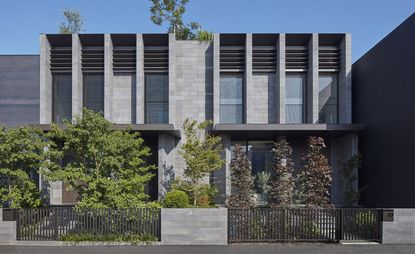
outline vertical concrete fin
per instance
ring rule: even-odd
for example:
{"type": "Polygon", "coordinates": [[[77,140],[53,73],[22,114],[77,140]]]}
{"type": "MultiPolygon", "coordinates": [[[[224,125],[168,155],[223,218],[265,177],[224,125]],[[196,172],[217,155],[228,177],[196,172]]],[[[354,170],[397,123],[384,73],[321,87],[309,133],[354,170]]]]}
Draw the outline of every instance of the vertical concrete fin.
{"type": "Polygon", "coordinates": [[[339,73],[339,82],[338,80],[339,90],[338,92],[339,96],[339,123],[347,124],[352,122],[352,68],[351,45],[351,34],[345,34],[343,39],[340,44],[341,60],[341,69],[339,73]]]}
{"type": "Polygon", "coordinates": [[[277,96],[278,100],[277,107],[278,105],[277,116],[277,122],[281,124],[286,123],[285,114],[285,90],[286,74],[285,65],[286,43],[286,38],[285,34],[281,33],[279,35],[276,47],[277,63],[276,71],[277,83],[277,96]]]}
{"type": "Polygon", "coordinates": [[[113,68],[112,64],[113,52],[113,46],[111,36],[110,34],[105,34],[104,37],[104,114],[105,118],[109,121],[113,121],[112,117],[113,101],[112,95],[113,91],[113,68]]]}
{"type": "Polygon", "coordinates": [[[213,51],[213,111],[214,123],[216,124],[220,123],[220,34],[216,33],[214,34],[213,51]]]}
{"type": "Polygon", "coordinates": [[[175,34],[169,34],[168,46],[169,54],[168,52],[169,57],[168,62],[169,62],[168,66],[169,74],[169,103],[169,118],[168,120],[169,124],[175,124],[176,119],[175,117],[177,108],[176,107],[176,84],[175,86],[176,80],[176,41],[175,34]]]}
{"type": "Polygon", "coordinates": [[[319,94],[319,76],[318,55],[319,45],[318,34],[313,33],[310,40],[308,47],[309,53],[309,66],[307,76],[307,99],[306,97],[307,105],[307,123],[318,123],[319,111],[319,104],[318,100],[319,94]]]}
{"type": "Polygon", "coordinates": [[[168,191],[170,186],[170,182],[175,179],[175,161],[176,153],[175,155],[176,146],[176,142],[175,137],[167,134],[158,134],[158,191],[159,199],[162,199],[167,191],[168,191]]]}
{"type": "Polygon", "coordinates": [[[40,105],[39,116],[40,124],[47,124],[51,123],[52,119],[52,75],[50,69],[50,52],[51,46],[45,34],[41,34],[40,37],[40,98],[40,105]]]}
{"type": "Polygon", "coordinates": [[[252,33],[247,33],[246,35],[245,46],[245,78],[244,95],[245,95],[243,99],[245,103],[244,104],[244,115],[245,123],[254,123],[251,114],[255,114],[255,112],[251,112],[252,110],[251,104],[255,102],[252,101],[254,95],[252,93],[252,53],[253,49],[252,40],[252,33]]]}
{"type": "Polygon", "coordinates": [[[73,34],[72,37],[72,120],[76,115],[81,115],[83,104],[83,78],[81,62],[81,56],[82,46],[78,34],[73,34]]]}
{"type": "Polygon", "coordinates": [[[144,99],[145,89],[145,84],[144,61],[144,48],[143,35],[141,34],[137,34],[136,41],[136,118],[137,124],[144,124],[145,120],[145,103],[144,99]]]}

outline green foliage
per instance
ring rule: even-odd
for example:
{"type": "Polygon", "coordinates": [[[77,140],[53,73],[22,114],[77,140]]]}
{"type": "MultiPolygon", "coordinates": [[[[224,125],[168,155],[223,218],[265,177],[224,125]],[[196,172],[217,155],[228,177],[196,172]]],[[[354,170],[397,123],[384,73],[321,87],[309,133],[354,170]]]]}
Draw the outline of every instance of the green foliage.
{"type": "Polygon", "coordinates": [[[361,167],[362,163],[362,156],[359,154],[355,154],[357,155],[352,156],[349,160],[341,164],[342,169],[345,194],[345,201],[348,206],[356,205],[361,195],[361,193],[366,187],[358,189],[357,185],[358,175],[358,171],[361,167]]]}
{"type": "Polygon", "coordinates": [[[65,9],[63,13],[63,15],[65,19],[65,21],[61,22],[59,26],[59,30],[61,34],[77,34],[84,31],[83,28],[83,18],[78,10],[66,9],[65,9]]]}
{"type": "Polygon", "coordinates": [[[376,222],[376,216],[375,212],[371,211],[360,211],[355,214],[354,215],[352,221],[354,226],[355,226],[359,228],[370,228],[374,226],[376,222]]]}
{"type": "Polygon", "coordinates": [[[309,137],[308,142],[308,148],[306,154],[303,158],[304,165],[304,169],[302,173],[304,187],[305,195],[305,201],[306,205],[319,207],[324,206],[330,206],[330,190],[332,178],[331,177],[331,168],[329,165],[327,157],[322,153],[322,149],[325,148],[324,139],[320,137],[309,137]]]}
{"type": "Polygon", "coordinates": [[[274,141],[273,154],[273,165],[271,173],[270,182],[270,205],[275,206],[290,206],[293,202],[293,196],[295,183],[293,177],[294,167],[294,163],[292,159],[292,149],[285,137],[279,137],[275,143],[274,141]]]}
{"type": "Polygon", "coordinates": [[[203,178],[209,176],[209,174],[220,169],[224,163],[224,161],[221,156],[221,137],[213,135],[207,132],[207,128],[213,123],[210,121],[206,121],[199,123],[186,119],[183,124],[184,136],[184,143],[182,144],[180,153],[183,157],[186,163],[186,166],[184,170],[184,175],[187,179],[189,184],[189,190],[192,194],[193,198],[193,205],[198,205],[198,200],[204,185],[200,182],[203,178]]]}
{"type": "Polygon", "coordinates": [[[263,172],[259,172],[255,177],[255,186],[258,193],[263,194],[268,194],[268,193],[270,189],[269,183],[270,177],[270,173],[265,171],[261,171],[263,172]]]}
{"type": "Polygon", "coordinates": [[[46,164],[50,154],[46,148],[51,145],[51,142],[46,141],[43,137],[42,131],[30,126],[7,129],[0,127],[0,202],[8,202],[10,207],[15,208],[33,208],[41,205],[41,200],[40,193],[35,182],[30,176],[38,172],[40,168],[46,164]]]}
{"type": "Polygon", "coordinates": [[[64,181],[81,196],[78,207],[99,208],[119,208],[142,207],[149,196],[145,193],[145,186],[154,175],[152,171],[156,168],[152,165],[147,165],[146,160],[150,155],[150,149],[143,144],[143,140],[138,133],[127,130],[114,130],[111,123],[100,114],[83,108],[82,116],[75,117],[73,122],[66,121],[64,130],[52,123],[51,130],[47,135],[50,139],[63,142],[63,147],[52,146],[51,151],[67,162],[63,166],[57,161],[56,162],[44,171],[46,178],[53,181],[64,181]]]}
{"type": "Polygon", "coordinates": [[[85,233],[81,234],[69,234],[61,236],[59,240],[67,242],[83,242],[87,241],[92,242],[129,242],[135,244],[144,243],[148,243],[153,242],[158,240],[157,237],[150,234],[136,235],[138,234],[122,234],[118,235],[114,234],[105,235],[99,234],[92,234],[85,233]]]}
{"type": "Polygon", "coordinates": [[[190,203],[193,204],[192,207],[197,207],[201,208],[206,207],[213,207],[214,205],[214,200],[218,192],[217,188],[215,186],[211,186],[210,184],[199,183],[199,187],[198,194],[199,194],[196,201],[196,205],[194,205],[195,201],[195,199],[193,189],[194,189],[192,183],[188,180],[176,179],[176,180],[172,182],[172,184],[171,188],[174,190],[180,190],[186,193],[190,199],[190,203]]]}
{"type": "Polygon", "coordinates": [[[178,190],[173,190],[171,191],[166,193],[164,200],[164,206],[168,208],[187,208],[189,205],[189,198],[185,191],[178,190]]]}
{"type": "Polygon", "coordinates": [[[253,193],[254,181],[253,181],[251,164],[246,155],[242,147],[238,143],[233,151],[232,158],[230,165],[229,164],[231,175],[231,195],[228,200],[229,206],[235,208],[251,208],[254,204],[253,197],[253,193]]]}
{"type": "Polygon", "coordinates": [[[175,33],[176,39],[181,40],[198,40],[200,41],[213,40],[213,33],[203,30],[201,25],[196,22],[192,22],[188,24],[184,24],[182,17],[186,10],[185,6],[190,0],[149,0],[152,4],[150,9],[151,13],[151,21],[156,25],[160,26],[167,22],[168,24],[168,33],[175,33]]]}

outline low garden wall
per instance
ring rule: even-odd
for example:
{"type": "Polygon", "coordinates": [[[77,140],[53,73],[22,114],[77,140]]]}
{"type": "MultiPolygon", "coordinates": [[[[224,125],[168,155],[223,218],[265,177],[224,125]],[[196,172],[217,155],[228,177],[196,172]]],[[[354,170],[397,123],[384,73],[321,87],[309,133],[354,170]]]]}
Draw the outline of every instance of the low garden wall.
{"type": "Polygon", "coordinates": [[[226,208],[195,208],[175,209],[170,208],[166,209],[161,209],[161,243],[164,245],[226,245],[228,242],[227,236],[228,232],[227,227],[227,220],[228,214],[226,208]]]}
{"type": "Polygon", "coordinates": [[[3,221],[3,210],[4,209],[0,208],[0,244],[11,244],[16,241],[16,221],[3,221]]]}
{"type": "Polygon", "coordinates": [[[393,216],[390,221],[383,221],[382,224],[383,231],[382,238],[382,243],[387,244],[415,244],[415,209],[393,209],[393,216]]]}

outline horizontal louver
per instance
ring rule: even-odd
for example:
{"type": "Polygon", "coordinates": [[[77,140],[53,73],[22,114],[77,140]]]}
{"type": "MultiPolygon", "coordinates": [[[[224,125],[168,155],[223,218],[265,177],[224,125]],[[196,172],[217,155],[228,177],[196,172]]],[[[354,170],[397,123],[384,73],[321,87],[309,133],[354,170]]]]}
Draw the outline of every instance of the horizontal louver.
{"type": "Polygon", "coordinates": [[[320,47],[319,48],[319,69],[322,70],[327,70],[338,71],[340,68],[340,51],[338,47],[322,46],[320,47]]]}
{"type": "Polygon", "coordinates": [[[253,71],[254,73],[267,72],[275,72],[276,70],[276,50],[275,46],[254,46],[253,49],[252,59],[253,61],[253,71]]]}
{"type": "Polygon", "coordinates": [[[307,47],[299,46],[287,46],[286,49],[286,69],[289,70],[307,71],[309,64],[309,55],[307,47]]]}
{"type": "Polygon", "coordinates": [[[136,68],[136,47],[134,46],[117,46],[113,48],[113,72],[116,73],[126,73],[135,72],[136,68]]]}
{"type": "Polygon", "coordinates": [[[104,70],[104,47],[93,47],[87,46],[89,47],[83,47],[82,50],[82,71],[85,72],[103,72],[104,70]]]}
{"type": "Polygon", "coordinates": [[[220,49],[220,70],[224,72],[228,71],[229,72],[240,72],[244,71],[245,67],[245,50],[243,46],[221,46],[220,49]]]}
{"type": "Polygon", "coordinates": [[[71,72],[72,66],[72,48],[70,47],[52,47],[50,51],[50,69],[52,73],[65,72],[71,72]]]}
{"type": "Polygon", "coordinates": [[[169,56],[168,47],[166,46],[145,46],[144,51],[144,70],[147,72],[168,72],[168,66],[169,56]]]}

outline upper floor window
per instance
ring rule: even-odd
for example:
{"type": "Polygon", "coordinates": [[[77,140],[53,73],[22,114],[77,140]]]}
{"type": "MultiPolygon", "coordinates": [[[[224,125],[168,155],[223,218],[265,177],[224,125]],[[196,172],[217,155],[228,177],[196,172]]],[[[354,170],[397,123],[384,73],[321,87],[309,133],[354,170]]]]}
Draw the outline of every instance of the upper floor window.
{"type": "Polygon", "coordinates": [[[149,124],[155,124],[168,123],[168,101],[169,93],[168,84],[168,74],[164,73],[149,73],[145,75],[145,122],[149,124]]]}
{"type": "Polygon", "coordinates": [[[243,74],[222,74],[220,78],[220,123],[237,124],[243,123],[243,74]]]}
{"type": "Polygon", "coordinates": [[[63,119],[71,120],[72,112],[72,81],[71,74],[55,73],[52,76],[52,105],[53,103],[52,110],[52,121],[56,123],[63,123],[63,119]]]}
{"type": "Polygon", "coordinates": [[[104,75],[100,73],[87,73],[83,75],[83,86],[84,90],[83,97],[84,107],[85,107],[95,112],[99,112],[104,113],[104,75]]]}
{"type": "Polygon", "coordinates": [[[290,124],[305,123],[305,84],[306,83],[305,78],[305,74],[301,73],[287,73],[286,78],[286,86],[285,99],[286,123],[290,124]]]}
{"type": "Polygon", "coordinates": [[[334,124],[338,123],[338,82],[337,73],[320,73],[319,78],[319,123],[334,124]]]}

